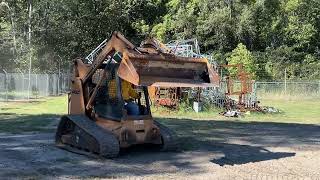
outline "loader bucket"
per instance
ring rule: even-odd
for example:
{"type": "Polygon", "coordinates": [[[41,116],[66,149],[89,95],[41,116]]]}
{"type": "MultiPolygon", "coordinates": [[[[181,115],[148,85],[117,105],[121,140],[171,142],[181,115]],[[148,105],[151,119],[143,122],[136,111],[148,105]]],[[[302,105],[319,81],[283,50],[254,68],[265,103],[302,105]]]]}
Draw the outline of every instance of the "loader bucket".
{"type": "Polygon", "coordinates": [[[219,77],[205,58],[190,58],[178,57],[171,54],[149,54],[145,55],[132,53],[125,53],[118,70],[118,75],[123,79],[135,85],[142,86],[170,87],[217,87],[219,84],[219,77]]]}

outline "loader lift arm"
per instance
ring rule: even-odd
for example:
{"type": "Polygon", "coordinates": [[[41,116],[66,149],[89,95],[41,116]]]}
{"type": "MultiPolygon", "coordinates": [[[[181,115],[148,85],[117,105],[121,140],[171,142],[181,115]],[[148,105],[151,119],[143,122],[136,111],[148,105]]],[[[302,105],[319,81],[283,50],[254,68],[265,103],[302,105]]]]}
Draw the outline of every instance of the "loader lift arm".
{"type": "MultiPolygon", "coordinates": [[[[82,79],[82,85],[85,86],[85,84],[89,81],[100,66],[104,63],[107,58],[108,60],[105,66],[108,66],[112,60],[112,57],[115,52],[120,52],[125,53],[129,50],[127,49],[133,50],[139,53],[140,53],[135,46],[124,37],[121,33],[117,32],[113,32],[111,39],[110,39],[94,61],[90,68],[88,69],[86,73],[83,74],[83,77],[79,77],[82,79]]],[[[92,93],[86,93],[84,94],[88,94],[86,99],[85,97],[85,101],[87,101],[85,106],[86,110],[92,109],[92,105],[99,89],[101,85],[105,79],[105,73],[103,73],[103,75],[96,86],[93,90],[92,93]]],[[[78,60],[78,63],[81,63],[82,60],[78,60]]]]}
{"type": "MultiPolygon", "coordinates": [[[[115,54],[116,53],[121,54],[121,60],[119,60],[119,67],[118,72],[119,77],[135,85],[140,86],[184,87],[207,87],[218,86],[219,77],[217,73],[215,73],[211,66],[205,58],[192,58],[178,57],[172,54],[153,50],[155,49],[137,47],[130,42],[119,32],[114,32],[110,39],[89,68],[85,70],[85,73],[78,72],[79,76],[82,81],[82,85],[85,86],[91,79],[94,74],[101,66],[105,61],[110,62],[115,54]]],[[[91,93],[90,93],[84,88],[86,110],[90,109],[100,86],[104,82],[102,77],[99,82],[91,93]]],[[[81,65],[81,59],[76,62],[81,65]]]]}
{"type": "Polygon", "coordinates": [[[95,60],[94,60],[92,65],[83,79],[83,84],[86,84],[88,80],[89,79],[90,79],[99,67],[104,62],[107,57],[116,51],[119,52],[125,52],[129,49],[138,51],[137,50],[136,47],[124,37],[121,33],[118,32],[114,32],[112,35],[111,39],[108,41],[106,46],[105,47],[95,60]]]}

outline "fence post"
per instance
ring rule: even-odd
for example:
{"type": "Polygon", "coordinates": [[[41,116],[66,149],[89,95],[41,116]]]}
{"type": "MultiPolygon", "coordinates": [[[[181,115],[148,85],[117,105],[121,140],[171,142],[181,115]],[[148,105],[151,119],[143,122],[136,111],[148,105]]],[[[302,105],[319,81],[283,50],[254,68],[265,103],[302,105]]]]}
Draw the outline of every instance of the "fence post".
{"type": "Polygon", "coordinates": [[[4,73],[5,77],[4,83],[5,87],[5,92],[6,90],[5,95],[5,100],[8,101],[8,74],[7,73],[3,68],[2,71],[4,73]]]}
{"type": "Polygon", "coordinates": [[[285,72],[284,85],[284,91],[286,95],[287,93],[286,94],[287,90],[287,70],[285,67],[285,72]]]}
{"type": "Polygon", "coordinates": [[[36,86],[35,84],[36,88],[36,99],[38,99],[38,93],[40,93],[40,91],[38,85],[38,74],[35,74],[36,77],[35,78],[36,86]]]}
{"type": "Polygon", "coordinates": [[[24,92],[25,93],[24,91],[25,89],[24,90],[25,84],[24,80],[25,82],[24,74],[18,67],[18,70],[21,76],[22,80],[22,92],[21,90],[23,101],[25,98],[24,92]]]}
{"type": "Polygon", "coordinates": [[[59,96],[60,92],[60,87],[61,89],[60,84],[60,71],[59,69],[58,80],[58,88],[57,92],[58,92],[57,96],[59,96]]]}
{"type": "MultiPolygon", "coordinates": [[[[30,70],[31,66],[30,64],[29,68],[28,79],[28,96],[27,97],[29,102],[30,98],[30,95],[32,90],[31,89],[31,68],[30,70]]],[[[29,58],[31,59],[31,57],[29,58]]],[[[30,61],[31,64],[31,60],[30,61]]]]}
{"type": "Polygon", "coordinates": [[[257,95],[257,86],[258,82],[256,81],[254,81],[253,84],[253,91],[254,101],[257,101],[258,100],[257,95]]]}
{"type": "Polygon", "coordinates": [[[48,90],[49,92],[49,75],[48,74],[44,74],[47,76],[47,80],[46,93],[47,98],[49,95],[48,90]]]}
{"type": "Polygon", "coordinates": [[[6,71],[4,70],[3,70],[5,73],[5,82],[6,96],[6,101],[8,101],[8,75],[6,71]]]}

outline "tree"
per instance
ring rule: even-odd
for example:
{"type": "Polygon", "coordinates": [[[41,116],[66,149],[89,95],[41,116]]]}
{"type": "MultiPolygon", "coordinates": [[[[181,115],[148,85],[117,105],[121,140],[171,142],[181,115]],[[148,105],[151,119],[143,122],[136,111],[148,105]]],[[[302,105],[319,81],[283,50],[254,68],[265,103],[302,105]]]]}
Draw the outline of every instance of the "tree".
{"type": "MultiPolygon", "coordinates": [[[[50,72],[56,72],[58,65],[57,54],[63,59],[62,68],[67,69],[74,58],[79,57],[84,57],[101,42],[105,39],[110,37],[113,31],[120,31],[133,42],[140,43],[143,38],[149,34],[149,28],[155,23],[159,23],[165,8],[166,1],[160,0],[150,0],[146,1],[138,0],[127,0],[123,1],[105,0],[95,0],[91,1],[79,0],[32,0],[32,17],[30,19],[28,9],[31,1],[12,0],[7,3],[15,13],[18,47],[19,67],[23,71],[27,70],[28,64],[28,56],[32,54],[33,71],[50,72]],[[28,34],[28,27],[32,27],[32,39],[29,43],[32,44],[32,52],[28,52],[28,34]],[[43,63],[46,61],[51,63],[43,63]]],[[[8,24],[10,19],[2,19],[8,24]]],[[[2,57],[6,54],[0,54],[2,57]]]]}
{"type": "Polygon", "coordinates": [[[320,11],[320,2],[312,0],[289,0],[283,4],[284,8],[284,11],[286,15],[287,24],[284,30],[285,32],[287,44],[294,47],[297,50],[307,51],[314,50],[318,40],[316,39],[319,33],[319,29],[320,11]]]}
{"type": "Polygon", "coordinates": [[[0,63],[0,69],[4,69],[7,70],[12,68],[13,65],[14,67],[13,58],[14,58],[13,49],[12,37],[10,33],[10,25],[2,20],[2,18],[0,18],[0,63]]]}
{"type": "Polygon", "coordinates": [[[224,63],[228,60],[240,58],[234,62],[242,61],[242,55],[236,53],[245,52],[251,55],[243,57],[252,59],[256,65],[250,70],[255,69],[256,78],[268,80],[283,78],[283,68],[287,67],[289,77],[294,78],[317,78],[318,64],[320,60],[320,0],[314,0],[168,0],[125,0],[121,1],[111,0],[32,0],[32,16],[30,25],[32,26],[32,53],[28,47],[28,4],[29,0],[6,0],[13,18],[9,18],[7,10],[0,8],[0,60],[0,66],[12,71],[16,67],[26,72],[28,65],[28,57],[32,54],[33,71],[50,73],[56,72],[59,66],[67,70],[73,59],[77,57],[84,57],[101,42],[110,36],[113,31],[121,31],[125,36],[137,45],[147,36],[155,36],[165,42],[177,39],[197,38],[202,52],[213,55],[219,63],[224,63]],[[16,52],[13,56],[13,40],[12,36],[11,19],[15,25],[16,52]]]}
{"type": "MultiPolygon", "coordinates": [[[[246,72],[250,73],[254,78],[255,75],[256,67],[254,63],[254,57],[249,50],[247,50],[246,46],[241,43],[239,43],[237,47],[232,51],[231,55],[227,59],[228,64],[243,64],[243,68],[244,68],[246,72]]],[[[229,71],[232,76],[234,76],[238,73],[236,70],[236,68],[230,68],[230,70],[229,71]]]]}

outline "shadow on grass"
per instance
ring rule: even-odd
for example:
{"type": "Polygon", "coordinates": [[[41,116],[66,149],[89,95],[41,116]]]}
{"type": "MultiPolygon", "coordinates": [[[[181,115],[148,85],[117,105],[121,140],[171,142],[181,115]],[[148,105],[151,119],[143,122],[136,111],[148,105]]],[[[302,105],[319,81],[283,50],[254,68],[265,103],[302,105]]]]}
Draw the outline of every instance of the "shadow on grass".
{"type": "Polygon", "coordinates": [[[0,133],[7,133],[20,134],[26,132],[31,132],[35,131],[40,132],[51,132],[53,127],[49,127],[47,126],[51,124],[54,122],[58,121],[58,120],[60,116],[56,115],[49,114],[35,115],[28,115],[12,113],[0,113],[0,133]]]}

